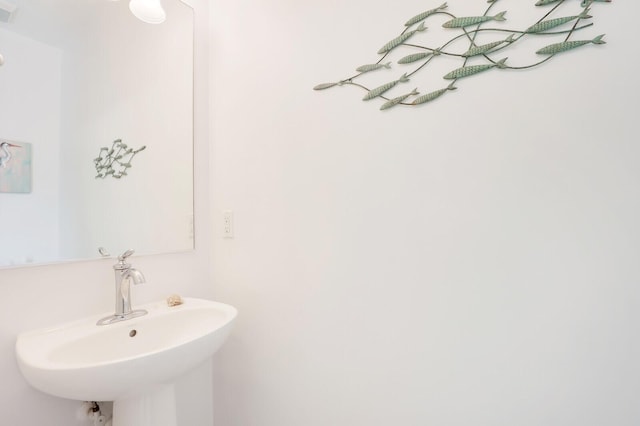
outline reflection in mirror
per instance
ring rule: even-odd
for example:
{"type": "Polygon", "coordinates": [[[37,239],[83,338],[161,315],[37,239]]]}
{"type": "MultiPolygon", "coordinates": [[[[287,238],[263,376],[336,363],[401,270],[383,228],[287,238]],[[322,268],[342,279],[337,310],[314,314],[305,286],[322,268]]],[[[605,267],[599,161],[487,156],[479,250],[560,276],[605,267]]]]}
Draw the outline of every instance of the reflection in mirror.
{"type": "Polygon", "coordinates": [[[179,0],[162,0],[167,19],[161,24],[153,25],[139,21],[129,10],[128,1],[86,0],[0,0],[0,53],[4,62],[0,67],[0,141],[13,157],[0,168],[0,267],[100,257],[97,247],[103,247],[113,255],[134,247],[137,254],[165,253],[193,249],[193,10],[179,0]],[[106,159],[112,163],[102,171],[113,170],[102,178],[96,165],[106,159]],[[18,186],[25,187],[27,179],[31,183],[28,191],[15,191],[18,186]]]}

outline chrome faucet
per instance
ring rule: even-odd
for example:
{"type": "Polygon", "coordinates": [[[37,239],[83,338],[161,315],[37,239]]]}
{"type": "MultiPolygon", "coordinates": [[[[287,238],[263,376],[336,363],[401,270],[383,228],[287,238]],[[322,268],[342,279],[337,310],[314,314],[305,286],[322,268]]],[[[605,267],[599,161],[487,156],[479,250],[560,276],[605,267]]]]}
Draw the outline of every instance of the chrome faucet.
{"type": "Polygon", "coordinates": [[[127,263],[126,259],[134,253],[134,250],[130,249],[118,257],[118,263],[113,266],[115,273],[116,299],[115,306],[115,314],[101,319],[97,323],[97,325],[105,325],[138,317],[149,313],[145,310],[132,310],[131,305],[131,296],[130,292],[131,282],[138,284],[146,282],[144,275],[139,271],[131,267],[131,264],[127,263]]]}

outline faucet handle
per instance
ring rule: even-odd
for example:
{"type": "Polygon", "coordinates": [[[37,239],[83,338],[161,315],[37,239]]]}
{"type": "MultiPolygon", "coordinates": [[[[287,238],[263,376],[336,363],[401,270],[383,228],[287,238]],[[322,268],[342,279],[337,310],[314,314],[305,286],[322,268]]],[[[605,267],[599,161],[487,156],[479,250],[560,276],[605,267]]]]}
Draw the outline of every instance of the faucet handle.
{"type": "Polygon", "coordinates": [[[134,254],[135,251],[133,249],[129,249],[119,256],[118,255],[118,260],[121,262],[125,262],[126,258],[127,258],[134,254]]]}

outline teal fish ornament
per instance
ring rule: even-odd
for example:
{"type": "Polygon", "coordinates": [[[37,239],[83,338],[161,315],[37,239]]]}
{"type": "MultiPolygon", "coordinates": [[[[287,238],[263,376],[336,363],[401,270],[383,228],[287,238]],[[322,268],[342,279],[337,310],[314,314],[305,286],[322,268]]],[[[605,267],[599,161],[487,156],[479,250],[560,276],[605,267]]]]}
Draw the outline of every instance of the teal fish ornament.
{"type": "Polygon", "coordinates": [[[455,82],[452,82],[445,88],[434,91],[419,97],[415,99],[412,103],[412,105],[417,105],[433,101],[441,96],[445,93],[450,90],[455,90],[458,88],[454,87],[455,82]]]}
{"type": "Polygon", "coordinates": [[[431,52],[423,52],[412,54],[405,56],[398,60],[398,64],[409,64],[426,58],[433,55],[439,55],[441,51],[437,50],[435,50],[431,52]]]}
{"type": "Polygon", "coordinates": [[[494,48],[504,43],[510,43],[514,41],[514,34],[510,34],[506,39],[486,44],[472,47],[461,55],[464,57],[471,57],[479,55],[484,54],[490,51],[494,48]]]}
{"type": "MultiPolygon", "coordinates": [[[[538,0],[535,5],[536,6],[542,6],[559,2],[561,0],[538,0]]],[[[581,7],[585,7],[589,5],[590,3],[595,2],[611,2],[611,0],[582,0],[581,3],[581,7]]]]}
{"type": "MultiPolygon", "coordinates": [[[[514,2],[538,12],[526,25],[514,21],[506,27],[501,21],[512,21],[511,14],[507,20],[505,8],[492,8],[501,0],[485,0],[491,7],[473,13],[457,14],[449,11],[448,0],[439,6],[415,15],[408,20],[398,33],[378,50],[379,58],[357,67],[358,73],[345,79],[316,85],[313,90],[323,90],[338,86],[348,85],[362,90],[363,101],[379,98],[378,108],[385,110],[397,105],[410,106],[425,104],[441,97],[450,91],[456,90],[457,81],[495,68],[508,70],[529,69],[541,66],[556,54],[576,50],[595,51],[601,49],[591,48],[580,49],[586,45],[604,45],[605,34],[578,37],[577,32],[592,26],[592,11],[613,0],[534,0],[514,2]],[[538,41],[538,46],[528,51],[541,59],[515,66],[505,53],[522,39],[546,38],[553,35],[565,35],[548,41],[538,41]],[[416,89],[408,93],[398,84],[415,80],[414,75],[421,75],[432,70],[448,82],[436,90],[429,92],[416,89]],[[435,25],[430,24],[429,33],[420,35],[415,33],[427,31],[426,23],[439,22],[435,31],[442,31],[446,38],[449,31],[456,34],[438,48],[433,40],[428,41],[435,25]],[[443,75],[438,67],[440,56],[446,56],[450,61],[461,60],[460,64],[444,65],[443,75]],[[404,68],[401,72],[384,72],[376,70],[391,69],[404,68]],[[468,41],[465,46],[456,42],[463,37],[462,42],[468,41]],[[376,71],[375,75],[361,75],[372,71],[376,71]],[[483,32],[481,37],[476,37],[478,32],[483,32]],[[360,77],[365,81],[355,81],[360,77]]],[[[504,73],[492,72],[496,78],[504,73]]]]}
{"type": "Polygon", "coordinates": [[[499,68],[506,68],[505,61],[506,63],[507,58],[504,58],[499,61],[495,63],[489,64],[479,65],[465,66],[454,70],[444,76],[443,78],[449,80],[453,80],[468,77],[472,75],[480,73],[496,67],[499,68]]]}
{"type": "Polygon", "coordinates": [[[446,2],[437,8],[426,11],[415,16],[406,22],[404,25],[408,27],[414,24],[424,20],[428,17],[447,8],[447,4],[446,2]]]}
{"type": "Polygon", "coordinates": [[[504,21],[507,19],[503,16],[507,13],[504,11],[492,16],[484,16],[462,17],[452,19],[441,25],[445,28],[464,28],[468,26],[475,25],[493,20],[498,21],[504,21]]]}
{"type": "Polygon", "coordinates": [[[394,87],[401,82],[408,82],[409,79],[406,73],[397,80],[390,82],[378,87],[371,90],[364,96],[363,100],[365,101],[373,99],[381,95],[387,91],[394,87]]]}
{"type": "Polygon", "coordinates": [[[423,21],[416,29],[408,31],[395,38],[387,43],[379,49],[378,54],[383,54],[390,51],[403,43],[411,37],[417,32],[426,31],[427,27],[426,28],[423,21]]]}
{"type": "Polygon", "coordinates": [[[409,97],[412,96],[418,95],[419,93],[416,88],[411,91],[411,92],[404,95],[399,96],[388,101],[383,104],[380,108],[380,110],[385,110],[397,105],[409,97]]]}
{"type": "Polygon", "coordinates": [[[573,21],[577,19],[587,19],[592,17],[589,14],[589,8],[586,8],[581,14],[577,15],[558,18],[546,20],[533,25],[524,31],[527,33],[537,33],[546,31],[569,22],[573,21]]]}
{"type": "Polygon", "coordinates": [[[607,43],[603,40],[604,34],[598,36],[591,40],[582,40],[568,41],[552,44],[544,47],[535,52],[538,54],[543,54],[552,55],[574,49],[578,47],[583,46],[589,44],[603,44],[607,43]]]}
{"type": "Polygon", "coordinates": [[[374,71],[383,68],[391,69],[391,64],[392,63],[388,62],[384,64],[379,63],[373,64],[368,64],[360,66],[356,68],[356,71],[363,73],[374,71]]]}
{"type": "Polygon", "coordinates": [[[581,5],[583,7],[587,6],[588,5],[593,2],[611,2],[611,0],[582,0],[581,5]]]}
{"type": "Polygon", "coordinates": [[[314,86],[313,90],[323,90],[336,86],[341,84],[337,82],[336,82],[332,83],[324,83],[314,86]]]}

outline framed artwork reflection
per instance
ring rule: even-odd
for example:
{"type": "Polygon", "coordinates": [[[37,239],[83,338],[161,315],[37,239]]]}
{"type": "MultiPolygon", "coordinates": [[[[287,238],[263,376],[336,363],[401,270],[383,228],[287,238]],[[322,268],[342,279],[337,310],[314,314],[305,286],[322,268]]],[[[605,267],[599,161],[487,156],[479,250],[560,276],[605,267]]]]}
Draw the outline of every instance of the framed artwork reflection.
{"type": "Polygon", "coordinates": [[[0,139],[0,193],[30,193],[32,190],[32,147],[30,143],[17,142],[0,139]]]}

